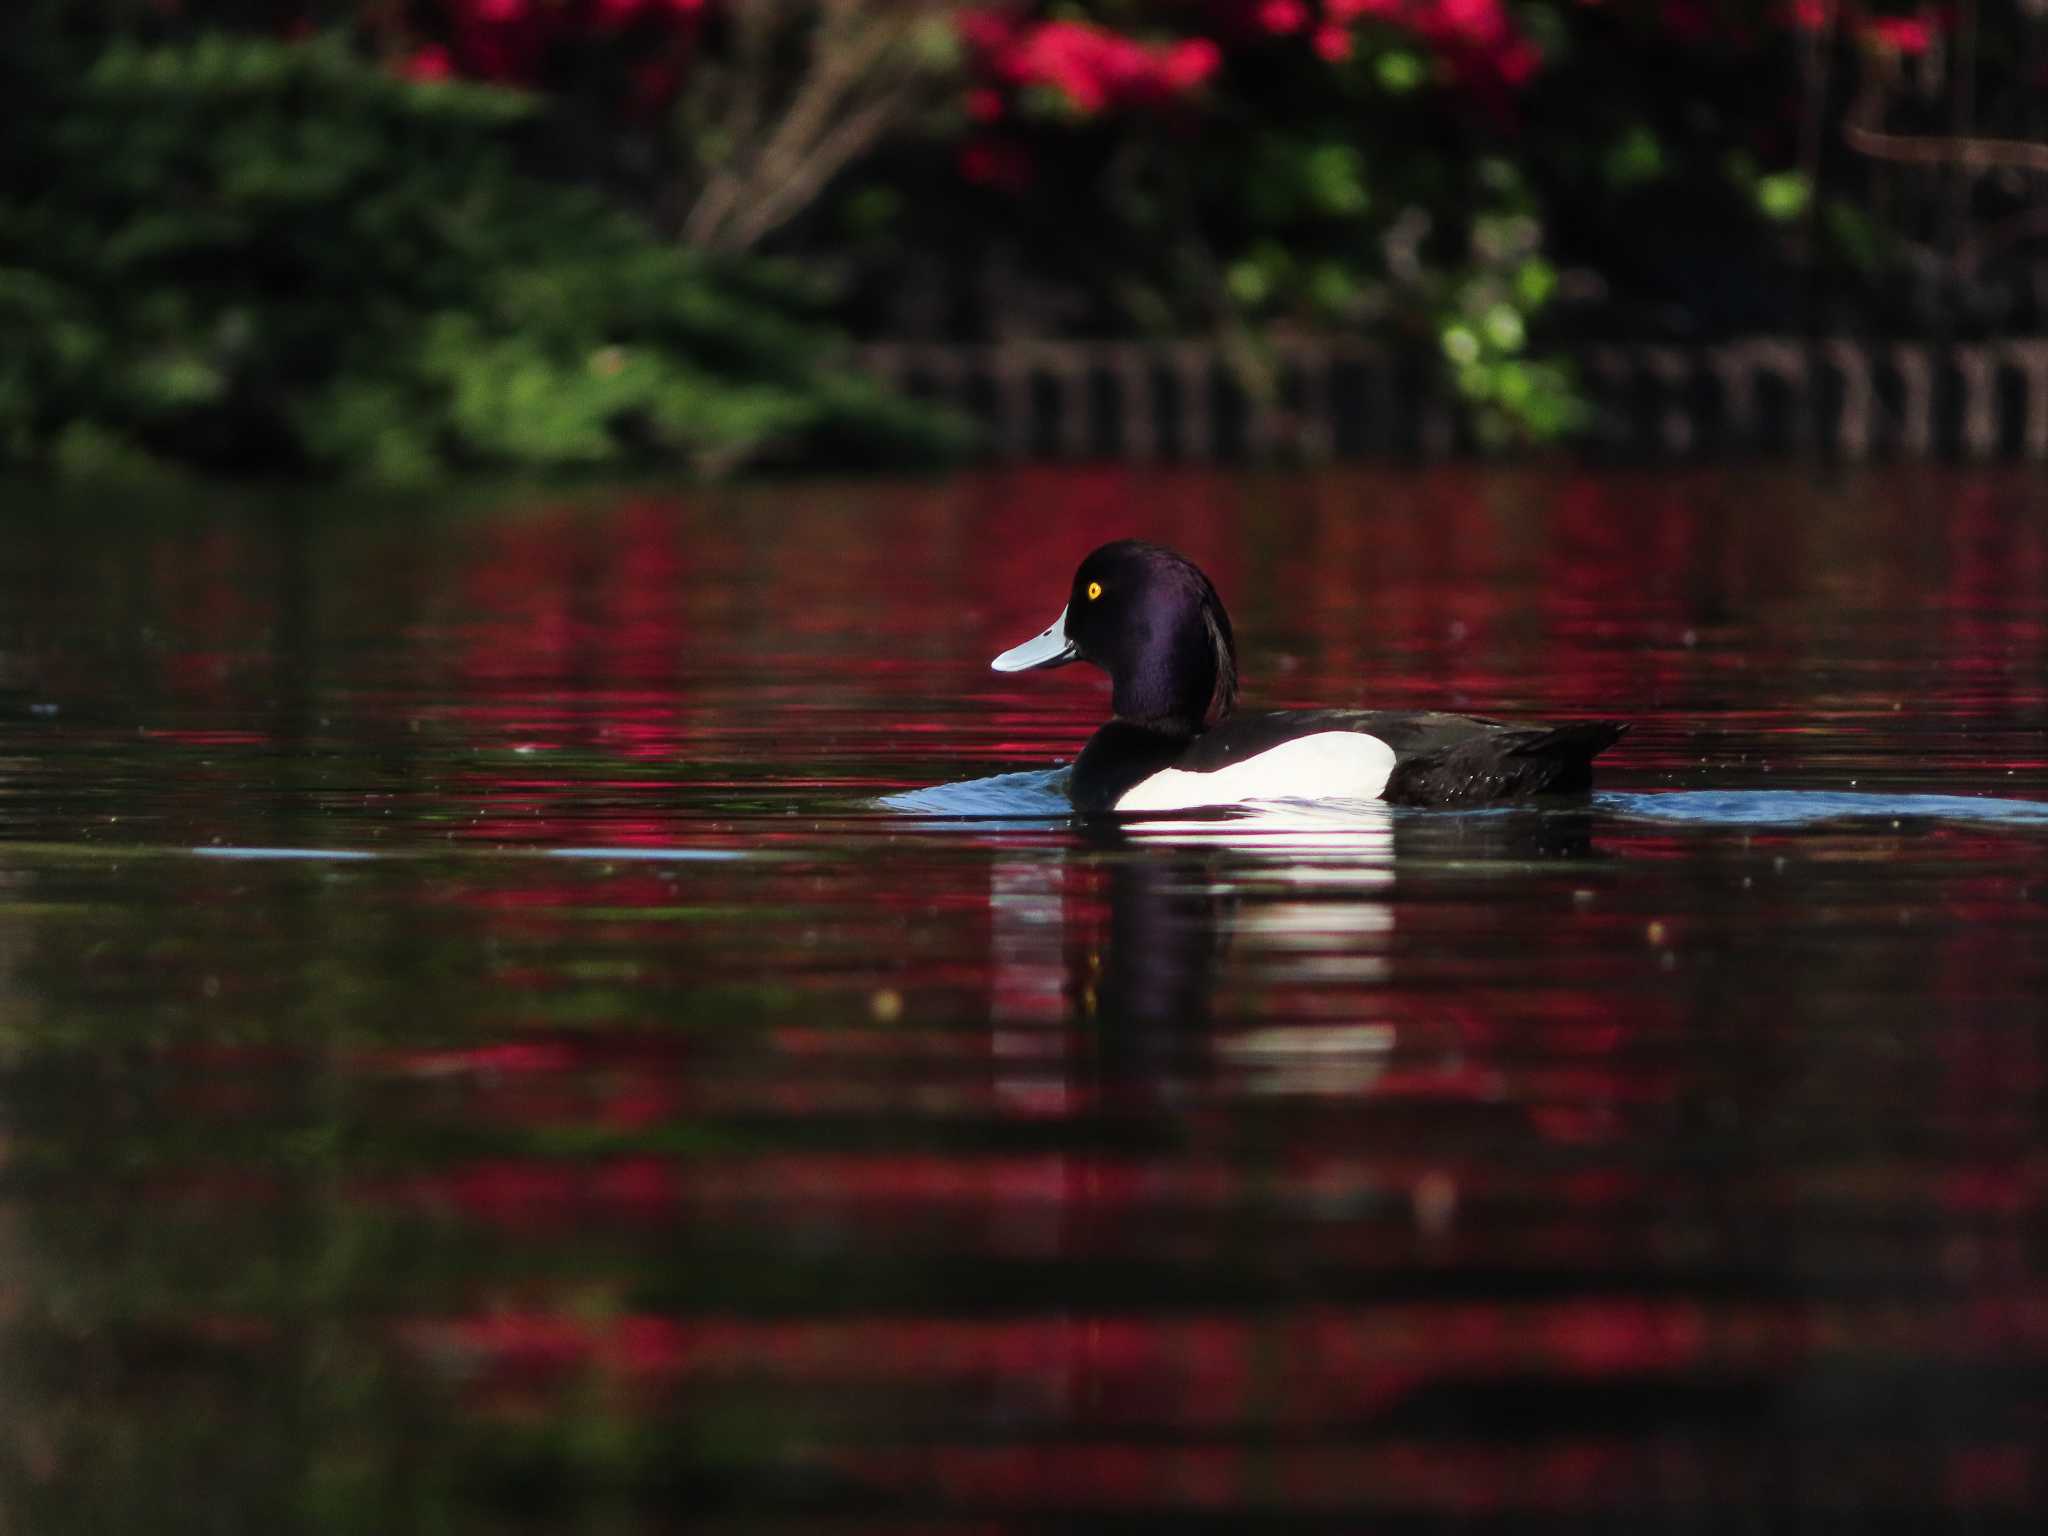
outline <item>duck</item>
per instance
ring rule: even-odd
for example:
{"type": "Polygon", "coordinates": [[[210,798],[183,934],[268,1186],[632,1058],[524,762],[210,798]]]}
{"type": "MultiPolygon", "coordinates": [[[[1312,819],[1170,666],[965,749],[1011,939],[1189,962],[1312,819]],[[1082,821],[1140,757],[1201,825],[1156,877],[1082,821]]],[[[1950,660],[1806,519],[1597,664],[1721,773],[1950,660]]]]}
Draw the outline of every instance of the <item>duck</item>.
{"type": "Polygon", "coordinates": [[[1333,708],[1238,713],[1239,667],[1232,625],[1214,584],[1188,557],[1157,543],[1124,538],[1100,546],[1079,563],[1062,612],[1044,631],[993,658],[993,671],[1014,673],[1088,662],[1109,674],[1112,715],[1087,741],[1068,774],[1068,794],[1077,812],[1122,814],[1198,810],[1278,800],[1377,801],[1398,806],[1460,808],[1579,794],[1591,789],[1591,761],[1626,732],[1623,721],[1589,720],[1561,724],[1515,723],[1474,715],[1333,708]]]}

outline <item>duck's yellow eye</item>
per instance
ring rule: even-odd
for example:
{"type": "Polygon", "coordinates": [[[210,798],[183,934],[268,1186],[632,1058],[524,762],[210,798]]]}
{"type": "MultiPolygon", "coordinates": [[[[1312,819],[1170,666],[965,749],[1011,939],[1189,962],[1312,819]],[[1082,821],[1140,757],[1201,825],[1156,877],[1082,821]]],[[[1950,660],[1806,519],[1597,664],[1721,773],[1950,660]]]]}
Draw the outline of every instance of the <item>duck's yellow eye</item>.
{"type": "Polygon", "coordinates": [[[1103,589],[1102,584],[1098,581],[1091,581],[1087,588],[1087,595],[1090,600],[1100,599],[1103,589]]]}

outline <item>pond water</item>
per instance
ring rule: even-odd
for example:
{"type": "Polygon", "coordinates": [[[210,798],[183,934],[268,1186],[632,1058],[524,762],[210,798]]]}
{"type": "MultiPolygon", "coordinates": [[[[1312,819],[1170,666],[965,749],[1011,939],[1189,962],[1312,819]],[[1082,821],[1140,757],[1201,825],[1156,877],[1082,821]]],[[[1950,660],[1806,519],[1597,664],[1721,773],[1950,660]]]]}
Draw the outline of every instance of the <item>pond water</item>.
{"type": "Polygon", "coordinates": [[[2008,472],[1458,471],[1250,477],[1054,470],[950,481],[381,502],[199,495],[144,510],[13,491],[0,541],[0,1527],[25,1530],[688,1530],[1361,1529],[2036,1529],[2048,1490],[2048,1009],[2048,519],[2039,478],[2008,472]],[[1194,553],[1232,606],[1251,704],[1367,704],[1634,720],[1581,806],[1465,814],[1314,808],[1115,830],[1060,817],[1054,774],[1106,708],[1088,669],[998,677],[987,659],[1047,623],[1082,552],[1134,532],[1194,553]]]}

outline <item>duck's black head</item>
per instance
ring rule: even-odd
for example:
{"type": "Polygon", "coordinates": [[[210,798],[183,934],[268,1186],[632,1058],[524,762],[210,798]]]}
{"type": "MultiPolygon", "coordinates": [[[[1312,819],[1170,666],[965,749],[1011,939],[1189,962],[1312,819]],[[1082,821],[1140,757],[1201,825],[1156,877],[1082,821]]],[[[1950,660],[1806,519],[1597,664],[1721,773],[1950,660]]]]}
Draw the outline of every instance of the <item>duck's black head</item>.
{"type": "Polygon", "coordinates": [[[1236,657],[1230,622],[1211,582],[1194,564],[1172,550],[1142,541],[1125,540],[1103,545],[1085,558],[1075,573],[1065,610],[1044,633],[998,656],[992,664],[998,671],[1018,671],[1084,660],[1103,668],[1112,678],[1114,714],[1120,719],[1159,729],[1192,734],[1230,713],[1237,691],[1236,657]]]}

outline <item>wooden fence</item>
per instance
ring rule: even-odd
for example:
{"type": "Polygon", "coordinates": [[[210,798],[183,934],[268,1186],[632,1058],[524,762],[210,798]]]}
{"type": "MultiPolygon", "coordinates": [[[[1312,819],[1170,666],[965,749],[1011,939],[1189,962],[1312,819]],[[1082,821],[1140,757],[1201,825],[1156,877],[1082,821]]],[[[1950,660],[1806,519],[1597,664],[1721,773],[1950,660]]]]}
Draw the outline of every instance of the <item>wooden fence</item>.
{"type": "MultiPolygon", "coordinates": [[[[1215,461],[1450,456],[1472,447],[1465,419],[1442,374],[1424,359],[1357,342],[1286,340],[1265,349],[1268,388],[1248,389],[1217,345],[1037,341],[989,346],[891,344],[862,347],[860,364],[918,396],[949,401],[985,422],[996,458],[1215,461]]],[[[1936,344],[1760,338],[1706,346],[1592,345],[1578,359],[1580,381],[1596,409],[1593,445],[1619,455],[1686,457],[1763,454],[1869,458],[2048,459],[2048,337],[1993,342],[1936,344]]]]}

